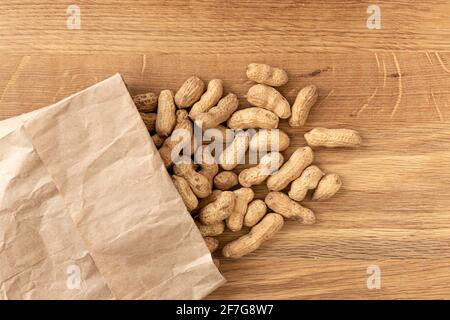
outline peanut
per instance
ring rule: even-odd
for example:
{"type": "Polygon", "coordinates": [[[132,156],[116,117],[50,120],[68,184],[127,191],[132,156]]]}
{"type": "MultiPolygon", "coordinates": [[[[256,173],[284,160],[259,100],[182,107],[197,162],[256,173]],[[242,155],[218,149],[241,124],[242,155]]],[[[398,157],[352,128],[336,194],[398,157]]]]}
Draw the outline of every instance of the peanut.
{"type": "Polygon", "coordinates": [[[214,224],[218,222],[222,221],[227,218],[232,214],[235,204],[236,200],[236,196],[233,192],[229,191],[224,191],[219,195],[215,201],[207,205],[200,210],[199,218],[202,224],[207,225],[214,224]]]}
{"type": "Polygon", "coordinates": [[[249,137],[247,132],[242,131],[238,131],[235,136],[234,140],[232,142],[222,153],[219,158],[219,162],[221,166],[224,170],[232,170],[239,164],[243,163],[244,158],[249,144],[249,137]]]}
{"type": "Polygon", "coordinates": [[[263,200],[257,199],[258,200],[253,200],[248,206],[247,211],[244,218],[244,226],[248,227],[252,227],[258,223],[265,215],[267,210],[267,206],[263,200]]]}
{"type": "Polygon", "coordinates": [[[317,100],[318,94],[317,86],[311,85],[300,90],[292,107],[292,114],[288,124],[292,127],[300,127],[305,124],[311,108],[317,100]]]}
{"type": "Polygon", "coordinates": [[[211,237],[204,237],[204,240],[207,247],[210,252],[211,253],[215,252],[217,249],[219,245],[219,240],[215,238],[211,237]]]}
{"type": "Polygon", "coordinates": [[[247,211],[247,207],[249,202],[253,200],[254,196],[253,190],[249,188],[241,188],[234,191],[236,198],[235,205],[230,216],[226,220],[226,224],[229,229],[234,232],[242,229],[244,217],[247,211]]]}
{"type": "Polygon", "coordinates": [[[140,115],[146,127],[149,132],[153,132],[155,130],[155,126],[157,118],[157,115],[154,113],[144,113],[140,112],[140,115]]]}
{"type": "Polygon", "coordinates": [[[263,108],[273,112],[282,119],[288,119],[291,115],[291,109],[288,101],[275,89],[266,85],[262,84],[258,84],[251,87],[248,91],[247,96],[247,100],[250,104],[254,106],[263,108]]]}
{"type": "Polygon", "coordinates": [[[313,161],[314,156],[311,147],[303,147],[297,149],[291,156],[287,162],[279,169],[279,171],[270,176],[267,181],[267,186],[269,190],[275,191],[279,191],[285,188],[292,181],[298,178],[306,167],[310,165],[313,161]]]}
{"type": "Polygon", "coordinates": [[[189,212],[195,209],[198,205],[198,200],[197,198],[190,187],[188,182],[183,178],[179,176],[173,174],[172,178],[173,182],[189,212]]]}
{"type": "Polygon", "coordinates": [[[193,119],[198,115],[209,110],[216,105],[219,100],[222,96],[223,92],[223,87],[222,80],[218,79],[212,79],[208,84],[206,92],[201,96],[200,100],[195,103],[192,107],[189,114],[190,118],[193,119]]]}
{"type": "Polygon", "coordinates": [[[211,194],[208,197],[200,199],[197,208],[197,210],[201,210],[203,208],[207,205],[217,200],[218,196],[223,192],[220,190],[213,190],[211,194]]]}
{"type": "Polygon", "coordinates": [[[203,237],[212,237],[217,236],[223,233],[225,229],[225,222],[221,221],[214,224],[208,225],[204,225],[198,222],[196,222],[197,228],[199,229],[200,233],[203,237]]]}
{"type": "Polygon", "coordinates": [[[152,140],[156,147],[156,148],[160,148],[164,142],[166,140],[164,139],[157,134],[155,134],[151,136],[152,140]]]}
{"type": "Polygon", "coordinates": [[[342,182],[340,178],[337,174],[326,174],[320,181],[313,195],[312,199],[315,200],[325,200],[330,198],[337,193],[341,186],[342,186],[342,182]]]}
{"type": "Polygon", "coordinates": [[[258,185],[264,182],[274,171],[278,170],[283,163],[284,159],[283,155],[278,152],[272,152],[268,153],[261,158],[260,163],[256,166],[251,168],[245,169],[239,174],[239,182],[242,186],[246,187],[250,187],[254,185],[258,185]]]}
{"type": "Polygon", "coordinates": [[[236,259],[241,257],[258,249],[263,242],[269,239],[281,229],[284,223],[284,219],[281,215],[274,213],[268,213],[258,224],[253,227],[248,234],[241,237],[231,242],[224,246],[222,253],[224,257],[236,259]]]}
{"type": "Polygon", "coordinates": [[[156,119],[156,131],[160,137],[168,137],[171,133],[175,126],[176,122],[176,107],[173,99],[173,95],[172,91],[168,90],[162,90],[159,96],[158,103],[158,107],[156,119]]]}
{"type": "Polygon", "coordinates": [[[266,64],[252,63],[247,66],[246,74],[249,79],[258,83],[264,84],[275,87],[284,85],[288,82],[288,78],[287,74],[283,69],[272,67],[266,64]]]}
{"type": "Polygon", "coordinates": [[[176,105],[180,108],[187,108],[191,107],[194,103],[198,101],[204,92],[205,86],[202,80],[196,76],[192,76],[186,80],[180,88],[175,95],[175,101],[176,105]]]}
{"type": "Polygon", "coordinates": [[[274,113],[268,110],[262,108],[256,107],[251,107],[249,108],[242,109],[233,113],[227,123],[228,127],[232,129],[243,129],[254,128],[269,129],[273,129],[278,127],[279,120],[278,116],[274,113]]]}
{"type": "Polygon", "coordinates": [[[239,183],[237,174],[231,171],[222,171],[221,173],[217,174],[214,178],[214,185],[217,189],[224,190],[228,190],[235,186],[239,183]]]}
{"type": "Polygon", "coordinates": [[[309,209],[302,206],[298,203],[290,199],[286,194],[279,192],[269,192],[265,198],[265,202],[270,209],[288,219],[301,219],[303,224],[315,224],[315,216],[313,212],[309,209]]]}
{"type": "Polygon", "coordinates": [[[309,189],[310,190],[316,188],[319,182],[324,175],[324,174],[316,165],[311,165],[304,170],[300,176],[300,177],[293,181],[289,193],[289,197],[294,200],[298,201],[302,201],[305,197],[309,189]]]}
{"type": "Polygon", "coordinates": [[[351,148],[360,146],[362,141],[360,136],[357,131],[349,129],[335,129],[319,128],[315,128],[310,131],[304,134],[304,136],[308,144],[312,147],[327,147],[331,148],[338,147],[349,147],[351,148]]]}
{"type": "Polygon", "coordinates": [[[218,126],[214,128],[210,128],[205,130],[203,136],[204,143],[209,144],[211,143],[218,144],[228,143],[234,139],[234,135],[233,130],[231,130],[221,125],[218,125],[218,126]]]}
{"type": "Polygon", "coordinates": [[[150,92],[148,93],[140,94],[133,96],[133,100],[139,112],[147,113],[156,111],[158,103],[158,96],[154,93],[150,92]]]}
{"type": "Polygon", "coordinates": [[[234,94],[230,93],[218,102],[217,106],[213,107],[208,111],[200,114],[195,117],[195,123],[202,127],[203,130],[216,127],[222,123],[228,120],[232,113],[238,108],[239,102],[237,96],[234,94]]]}
{"type": "Polygon", "coordinates": [[[208,178],[209,181],[211,186],[213,185],[213,180],[219,170],[218,164],[215,161],[215,159],[211,154],[209,147],[206,145],[201,145],[197,150],[196,155],[196,159],[200,161],[201,170],[198,172],[208,178]]]}
{"type": "Polygon", "coordinates": [[[200,173],[195,171],[194,166],[192,162],[182,161],[174,165],[174,173],[186,179],[188,182],[192,190],[198,198],[204,198],[208,196],[211,192],[212,186],[208,178],[200,173]]]}
{"type": "Polygon", "coordinates": [[[280,151],[280,152],[285,150],[289,147],[290,143],[290,139],[288,135],[282,131],[278,129],[267,130],[263,129],[257,132],[252,138],[250,142],[249,147],[250,152],[254,152],[263,151],[261,152],[270,151],[280,151]]]}

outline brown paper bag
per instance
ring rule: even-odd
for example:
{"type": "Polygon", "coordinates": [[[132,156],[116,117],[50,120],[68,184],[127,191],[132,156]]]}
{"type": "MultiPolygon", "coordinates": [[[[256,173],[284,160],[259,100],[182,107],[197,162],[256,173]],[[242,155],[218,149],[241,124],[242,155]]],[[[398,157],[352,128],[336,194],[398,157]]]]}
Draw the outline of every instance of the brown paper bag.
{"type": "Polygon", "coordinates": [[[200,299],[225,282],[215,266],[201,236],[172,183],[120,76],[116,75],[53,105],[0,123],[0,197],[0,297],[6,299],[39,298],[90,299],[200,299]]]}

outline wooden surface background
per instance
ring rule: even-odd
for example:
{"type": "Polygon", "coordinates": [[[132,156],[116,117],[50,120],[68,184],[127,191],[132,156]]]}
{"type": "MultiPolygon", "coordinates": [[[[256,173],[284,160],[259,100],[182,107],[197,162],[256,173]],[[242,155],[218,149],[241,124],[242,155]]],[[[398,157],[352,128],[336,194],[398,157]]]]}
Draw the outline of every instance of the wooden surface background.
{"type": "MultiPolygon", "coordinates": [[[[284,121],[281,126],[291,135],[293,147],[304,145],[303,133],[315,126],[355,128],[360,131],[364,139],[363,147],[356,150],[316,150],[316,163],[326,171],[339,173],[343,177],[344,188],[330,201],[304,204],[317,212],[318,224],[307,227],[289,221],[275,238],[247,257],[234,261],[222,259],[221,269],[229,282],[209,296],[214,299],[253,298],[321,299],[450,298],[450,51],[450,3],[446,1],[379,1],[375,3],[354,1],[299,2],[295,1],[132,1],[87,1],[14,0],[0,3],[0,119],[5,118],[45,106],[120,71],[133,93],[177,88],[189,75],[196,74],[204,79],[223,78],[226,90],[238,94],[246,107],[243,96],[251,84],[245,77],[245,67],[250,62],[266,62],[287,69],[291,81],[280,89],[292,103],[299,88],[312,83],[320,88],[320,97],[304,129],[290,129],[284,121]],[[75,3],[81,8],[81,30],[66,29],[67,7],[75,3]],[[378,4],[381,10],[381,30],[369,30],[366,26],[369,4],[378,4]],[[381,271],[381,289],[367,289],[367,267],[377,265],[381,271]]],[[[228,240],[236,236],[228,234],[221,239],[228,240]]]]}

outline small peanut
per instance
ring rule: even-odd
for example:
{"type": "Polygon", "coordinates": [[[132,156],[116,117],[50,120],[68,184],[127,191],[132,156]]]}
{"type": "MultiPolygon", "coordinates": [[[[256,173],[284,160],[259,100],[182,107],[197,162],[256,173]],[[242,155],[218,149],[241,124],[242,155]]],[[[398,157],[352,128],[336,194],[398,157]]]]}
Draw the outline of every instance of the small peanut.
{"type": "Polygon", "coordinates": [[[233,170],[238,164],[242,164],[249,144],[249,136],[247,132],[242,131],[238,131],[235,135],[233,142],[223,151],[219,158],[219,162],[221,166],[224,170],[233,170]]]}
{"type": "Polygon", "coordinates": [[[185,161],[181,161],[174,165],[174,173],[186,179],[188,182],[192,190],[198,198],[204,198],[211,194],[212,186],[208,178],[196,171],[195,172],[194,166],[191,162],[185,161]]]}
{"type": "Polygon", "coordinates": [[[292,115],[289,121],[289,125],[292,127],[300,127],[305,124],[311,108],[317,100],[318,94],[317,86],[311,85],[300,90],[292,107],[292,115]]]}
{"type": "Polygon", "coordinates": [[[254,185],[258,185],[262,183],[274,172],[279,169],[282,164],[283,164],[284,158],[282,154],[278,152],[270,152],[265,155],[261,158],[260,163],[256,166],[251,168],[245,169],[239,174],[239,182],[242,186],[246,187],[250,187],[254,185]]]}
{"type": "Polygon", "coordinates": [[[221,173],[217,174],[214,178],[214,185],[217,189],[224,190],[228,190],[235,186],[239,183],[237,174],[231,171],[222,171],[221,173]]]}
{"type": "Polygon", "coordinates": [[[168,90],[162,90],[159,96],[158,103],[158,107],[156,119],[156,131],[160,137],[168,137],[171,133],[175,126],[176,122],[176,107],[173,99],[173,95],[172,91],[168,90]]]}
{"type": "Polygon", "coordinates": [[[303,224],[315,224],[315,216],[313,212],[309,209],[302,206],[298,203],[290,199],[286,194],[279,192],[269,192],[265,198],[265,202],[270,209],[288,219],[301,219],[303,224]]]}
{"type": "Polygon", "coordinates": [[[211,253],[215,252],[217,249],[219,245],[219,240],[213,237],[204,237],[204,240],[207,247],[210,252],[211,253]]]}
{"type": "Polygon", "coordinates": [[[201,96],[200,100],[195,103],[192,107],[188,115],[193,119],[198,115],[209,110],[214,106],[215,106],[222,96],[223,92],[223,87],[222,80],[218,79],[212,79],[208,84],[206,92],[201,96]]]}
{"type": "Polygon", "coordinates": [[[312,147],[327,147],[331,148],[338,147],[348,147],[352,148],[360,146],[362,140],[360,136],[357,131],[349,129],[335,129],[319,128],[315,128],[310,131],[304,134],[304,136],[308,144],[312,147]]]}
{"type": "Polygon", "coordinates": [[[226,224],[229,229],[234,232],[242,229],[244,217],[247,211],[247,207],[249,202],[253,200],[254,196],[253,190],[249,188],[241,188],[234,191],[236,198],[235,205],[230,216],[226,220],[226,224]]]}
{"type": "Polygon", "coordinates": [[[133,101],[137,107],[138,111],[146,113],[152,112],[156,111],[158,103],[158,96],[154,93],[150,92],[148,93],[140,94],[133,96],[133,101]]]}
{"type": "Polygon", "coordinates": [[[269,65],[265,64],[256,63],[252,63],[247,66],[246,74],[249,79],[258,83],[264,84],[275,87],[285,85],[288,81],[288,77],[286,72],[282,69],[273,67],[269,65]]]}
{"type": "Polygon", "coordinates": [[[300,176],[300,177],[293,181],[289,193],[289,197],[294,200],[298,201],[302,201],[305,197],[309,189],[310,190],[316,188],[319,182],[324,175],[324,174],[316,165],[311,165],[304,170],[300,176]]]}
{"type": "Polygon", "coordinates": [[[252,107],[248,108],[242,109],[233,113],[227,123],[228,127],[232,129],[248,129],[250,128],[273,129],[278,127],[279,120],[278,116],[274,113],[268,110],[262,108],[256,107],[252,107]]]}
{"type": "Polygon", "coordinates": [[[173,182],[189,212],[197,208],[198,204],[198,200],[194,193],[190,187],[188,182],[183,178],[179,176],[173,174],[172,178],[173,182]]]}
{"type": "Polygon", "coordinates": [[[197,228],[199,229],[200,233],[203,237],[212,237],[217,236],[223,233],[225,229],[225,222],[221,221],[214,224],[208,225],[204,225],[198,222],[196,222],[197,228]]]}
{"type": "Polygon", "coordinates": [[[199,218],[202,224],[207,225],[214,224],[218,222],[222,221],[227,218],[232,214],[235,204],[236,200],[236,196],[233,192],[229,191],[224,191],[219,195],[215,201],[207,205],[200,210],[199,218]]]}
{"type": "Polygon", "coordinates": [[[155,130],[156,121],[157,119],[157,115],[154,113],[144,113],[140,112],[140,115],[148,131],[151,133],[155,130]]]}
{"type": "Polygon", "coordinates": [[[239,102],[237,96],[234,94],[230,93],[218,102],[217,106],[211,108],[209,111],[201,113],[194,117],[195,123],[202,127],[203,131],[210,128],[215,128],[224,122],[228,120],[232,113],[238,108],[239,102]]]}
{"type": "Polygon", "coordinates": [[[244,226],[248,227],[252,227],[258,223],[265,215],[267,211],[267,207],[264,201],[259,199],[255,200],[253,200],[248,206],[247,211],[244,218],[244,226]]]}
{"type": "Polygon", "coordinates": [[[222,253],[224,257],[236,259],[241,257],[258,249],[263,242],[269,239],[275,235],[282,227],[284,223],[284,220],[282,216],[276,213],[268,213],[257,225],[253,226],[249,233],[231,242],[224,246],[222,253]]]}
{"type": "Polygon", "coordinates": [[[325,200],[330,198],[338,192],[342,185],[342,182],[340,178],[337,174],[326,174],[320,181],[313,195],[312,199],[315,200],[325,200]]]}
{"type": "Polygon", "coordinates": [[[252,138],[250,142],[249,147],[250,152],[254,152],[263,151],[261,152],[270,151],[280,151],[280,152],[285,150],[289,147],[290,143],[290,139],[288,135],[282,131],[278,129],[267,130],[263,129],[257,132],[252,138]]]}
{"type": "Polygon", "coordinates": [[[196,76],[192,76],[186,80],[180,88],[175,95],[175,101],[176,105],[180,108],[187,108],[191,107],[194,103],[198,101],[204,92],[205,86],[202,80],[196,76]]]}
{"type": "Polygon", "coordinates": [[[275,113],[278,117],[282,119],[288,119],[291,115],[291,109],[288,101],[282,96],[280,92],[273,88],[263,84],[258,84],[251,87],[248,91],[247,96],[247,100],[251,105],[262,108],[266,109],[275,113]]]}
{"type": "Polygon", "coordinates": [[[303,147],[297,149],[291,156],[287,162],[279,169],[279,171],[270,176],[267,181],[267,186],[269,190],[275,191],[279,191],[285,188],[292,181],[298,178],[306,167],[310,165],[313,161],[314,156],[311,147],[303,147]]]}

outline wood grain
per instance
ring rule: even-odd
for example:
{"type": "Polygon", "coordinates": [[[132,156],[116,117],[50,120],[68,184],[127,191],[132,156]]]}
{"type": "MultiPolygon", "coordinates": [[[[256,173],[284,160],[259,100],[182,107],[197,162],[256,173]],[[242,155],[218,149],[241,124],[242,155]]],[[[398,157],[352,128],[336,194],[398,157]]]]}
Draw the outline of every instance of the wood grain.
{"type": "MultiPolygon", "coordinates": [[[[205,80],[223,78],[226,92],[238,93],[242,107],[247,106],[244,95],[252,83],[245,78],[245,66],[251,62],[266,62],[286,69],[290,77],[289,83],[280,90],[292,104],[299,89],[308,84],[319,86],[319,101],[312,109],[306,128],[292,129],[283,121],[280,126],[292,137],[292,146],[286,154],[305,144],[303,133],[317,126],[354,128],[361,132],[364,142],[361,149],[315,150],[316,163],[326,171],[341,174],[344,184],[343,189],[333,198],[324,202],[304,202],[317,213],[318,224],[306,227],[289,220],[281,232],[255,252],[237,261],[222,259],[221,269],[229,282],[209,296],[214,299],[315,299],[450,298],[450,209],[450,21],[446,15],[450,8],[447,1],[415,2],[400,1],[378,2],[382,12],[382,30],[370,30],[366,28],[368,2],[348,1],[307,2],[207,1],[142,2],[138,1],[78,1],[82,14],[82,30],[67,30],[65,26],[67,2],[27,0],[0,4],[0,118],[6,118],[50,104],[117,72],[122,74],[132,94],[169,88],[175,91],[188,76],[196,74],[205,80]],[[382,289],[373,291],[367,288],[367,268],[371,265],[380,266],[382,289]]],[[[222,245],[238,235],[227,233],[221,237],[222,245]]],[[[264,197],[264,187],[257,187],[257,197],[264,197]]]]}

